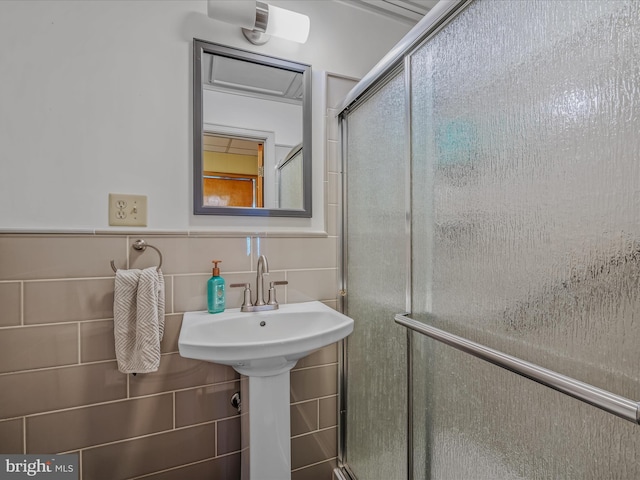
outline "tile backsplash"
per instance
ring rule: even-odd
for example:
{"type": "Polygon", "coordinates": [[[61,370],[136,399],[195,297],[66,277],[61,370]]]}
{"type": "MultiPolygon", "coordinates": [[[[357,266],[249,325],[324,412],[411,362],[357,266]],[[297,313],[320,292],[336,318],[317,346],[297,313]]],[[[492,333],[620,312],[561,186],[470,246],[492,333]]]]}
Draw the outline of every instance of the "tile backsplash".
{"type": "MultiPolygon", "coordinates": [[[[336,236],[276,238],[169,235],[120,235],[0,234],[0,453],[52,453],[79,452],[82,480],[143,478],[154,479],[240,479],[240,417],[229,401],[233,393],[240,390],[240,377],[232,368],[180,357],[177,342],[183,312],[206,309],[206,282],[211,274],[211,258],[222,258],[222,275],[228,283],[255,282],[257,257],[261,252],[268,256],[271,274],[268,280],[288,280],[290,284],[277,288],[280,302],[320,300],[335,308],[337,287],[336,236]],[[136,238],[143,238],[162,252],[166,291],[166,326],[159,372],[134,376],[121,374],[116,368],[113,332],[113,308],[114,274],[109,263],[112,258],[119,268],[142,268],[156,264],[158,257],[156,251],[137,252],[130,247],[136,238]]],[[[329,479],[337,460],[337,402],[338,348],[334,344],[301,360],[291,374],[292,460],[293,479],[329,479]]],[[[241,306],[242,289],[227,289],[227,308],[241,306]]]]}

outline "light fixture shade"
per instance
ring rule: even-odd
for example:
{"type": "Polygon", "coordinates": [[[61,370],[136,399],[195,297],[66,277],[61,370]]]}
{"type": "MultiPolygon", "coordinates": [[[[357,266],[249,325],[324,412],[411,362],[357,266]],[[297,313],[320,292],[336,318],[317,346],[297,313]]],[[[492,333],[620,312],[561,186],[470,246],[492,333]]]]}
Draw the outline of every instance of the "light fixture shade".
{"type": "Polygon", "coordinates": [[[265,34],[270,35],[304,44],[307,41],[310,29],[310,21],[308,16],[270,5],[268,7],[268,22],[265,34]]]}
{"type": "Polygon", "coordinates": [[[256,20],[256,0],[208,0],[208,17],[220,21],[246,28],[250,30],[254,28],[256,20]]]}

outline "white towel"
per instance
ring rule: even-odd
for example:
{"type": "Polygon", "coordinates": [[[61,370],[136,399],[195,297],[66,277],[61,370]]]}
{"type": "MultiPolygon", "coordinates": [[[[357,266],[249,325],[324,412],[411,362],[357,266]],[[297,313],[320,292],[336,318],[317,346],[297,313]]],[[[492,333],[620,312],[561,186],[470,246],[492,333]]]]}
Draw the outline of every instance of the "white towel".
{"type": "Polygon", "coordinates": [[[148,373],[157,371],[160,361],[160,342],[163,338],[164,330],[165,297],[164,292],[164,279],[161,271],[155,267],[143,269],[117,270],[115,277],[114,302],[114,329],[116,356],[119,370],[123,373],[148,373]]]}

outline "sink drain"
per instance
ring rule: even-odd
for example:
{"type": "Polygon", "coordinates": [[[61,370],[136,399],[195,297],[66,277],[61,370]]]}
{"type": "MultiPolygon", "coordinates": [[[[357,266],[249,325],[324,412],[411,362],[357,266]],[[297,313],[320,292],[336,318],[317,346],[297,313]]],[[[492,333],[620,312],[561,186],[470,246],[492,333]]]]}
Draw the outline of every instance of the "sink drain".
{"type": "Polygon", "coordinates": [[[260,326],[264,327],[266,325],[266,321],[261,321],[260,324],[260,326]]]}

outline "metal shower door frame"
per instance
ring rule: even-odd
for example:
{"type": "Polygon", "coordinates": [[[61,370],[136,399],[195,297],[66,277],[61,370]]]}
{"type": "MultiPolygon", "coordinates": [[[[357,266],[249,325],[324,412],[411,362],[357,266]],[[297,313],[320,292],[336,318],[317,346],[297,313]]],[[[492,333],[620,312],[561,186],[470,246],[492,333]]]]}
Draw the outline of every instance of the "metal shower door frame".
{"type": "MultiPolygon", "coordinates": [[[[348,225],[347,183],[348,159],[347,144],[349,132],[347,119],[349,112],[366,101],[383,85],[403,69],[405,89],[405,116],[406,128],[403,164],[405,171],[405,234],[406,238],[405,259],[405,311],[411,313],[412,291],[412,238],[411,225],[412,193],[411,170],[412,161],[411,100],[411,55],[474,0],[441,0],[350,92],[339,109],[340,154],[341,158],[339,211],[341,215],[339,233],[340,237],[338,257],[339,271],[339,297],[338,308],[344,313],[348,306],[348,247],[347,243],[348,225]]],[[[338,392],[339,396],[338,437],[338,468],[334,473],[342,480],[358,480],[348,465],[346,437],[348,426],[346,421],[348,382],[348,338],[346,338],[339,349],[339,365],[338,392]]],[[[407,329],[406,337],[407,381],[406,403],[407,407],[407,466],[406,475],[407,480],[413,480],[413,425],[412,348],[413,330],[407,329]]]]}

